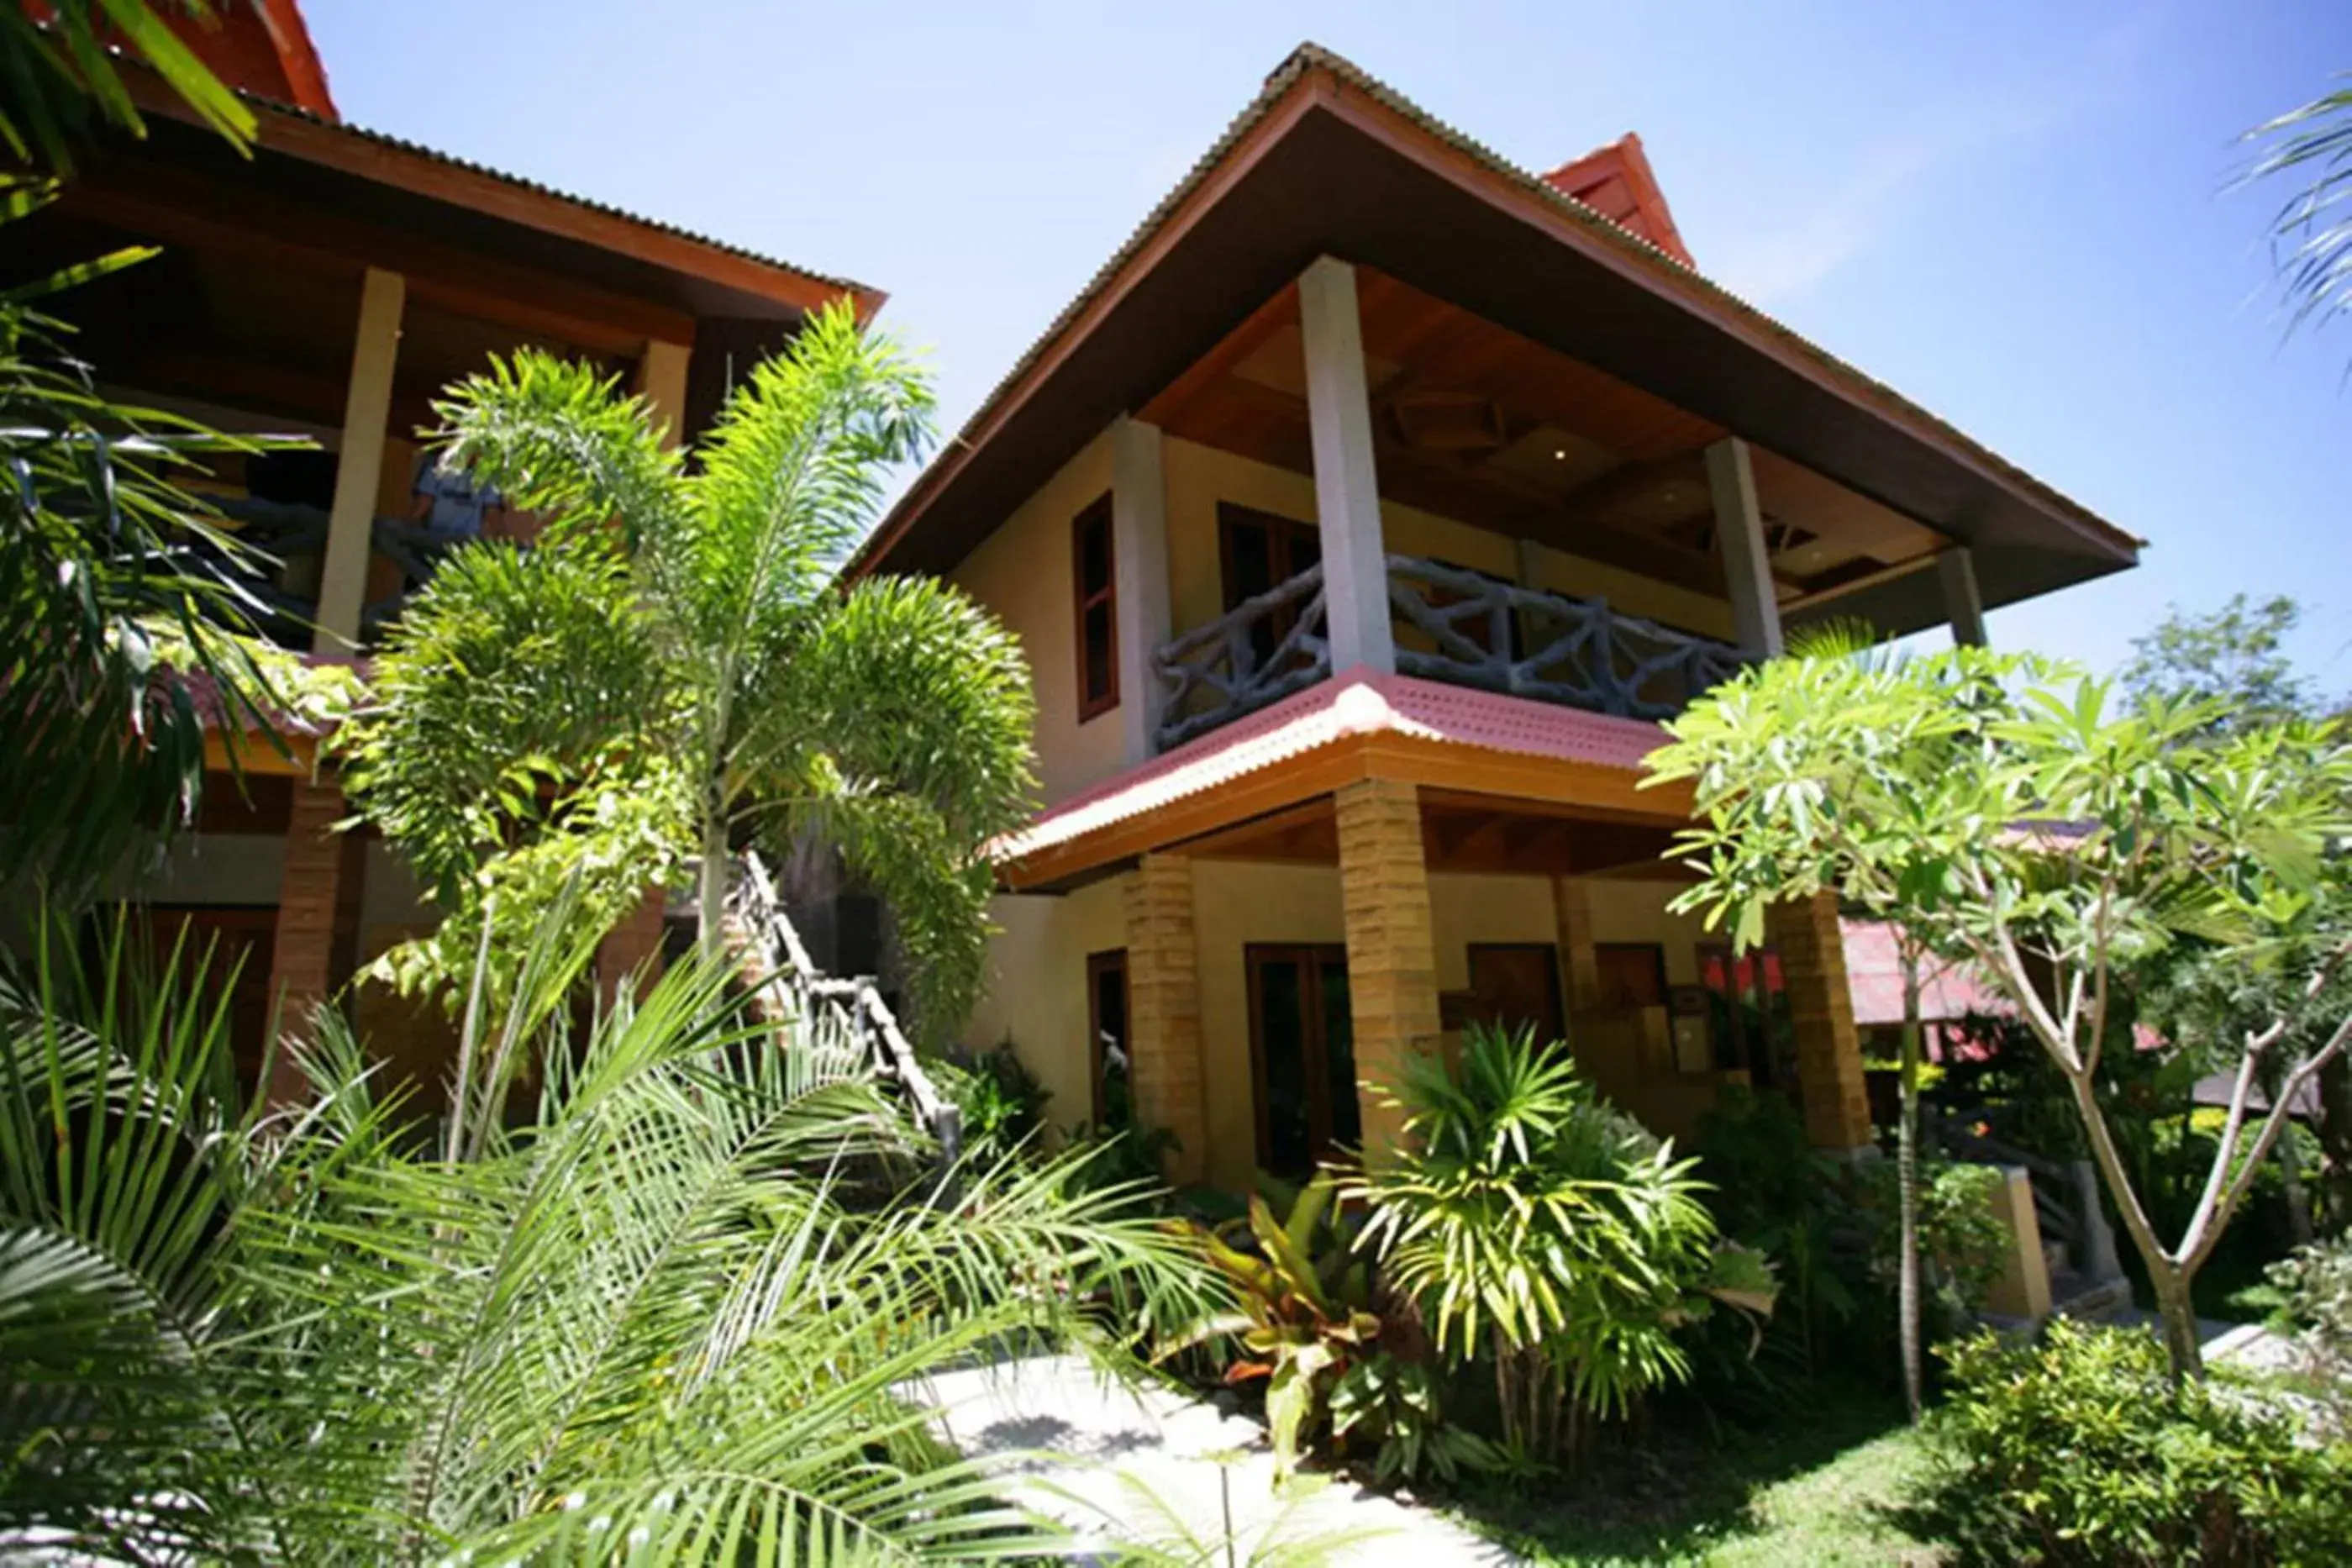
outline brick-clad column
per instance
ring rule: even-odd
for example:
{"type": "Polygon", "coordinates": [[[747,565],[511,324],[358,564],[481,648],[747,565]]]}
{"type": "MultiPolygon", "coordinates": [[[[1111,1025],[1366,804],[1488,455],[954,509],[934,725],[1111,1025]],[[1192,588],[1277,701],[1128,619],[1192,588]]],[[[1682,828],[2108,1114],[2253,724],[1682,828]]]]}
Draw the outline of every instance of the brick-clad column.
{"type": "MultiPolygon", "coordinates": [[[[357,836],[332,831],[346,809],[341,790],[331,784],[298,780],[294,788],[272,952],[270,984],[279,1035],[307,1038],[313,1010],[329,1001],[355,968],[364,847],[357,836]]],[[[299,1098],[306,1091],[303,1080],[279,1045],[266,1091],[273,1103],[299,1098]]]]}
{"type": "MultiPolygon", "coordinates": [[[[1384,1086],[1395,1083],[1409,1053],[1436,1050],[1440,1026],[1433,926],[1420,806],[1415,786],[1390,780],[1371,779],[1342,787],[1336,795],[1339,865],[1356,1065],[1360,1079],[1384,1086]]],[[[1360,1087],[1359,1100],[1366,1153],[1374,1158],[1402,1137],[1401,1118],[1360,1087]]]]}
{"type": "Polygon", "coordinates": [[[1125,889],[1130,1079],[1138,1117],[1145,1127],[1169,1129],[1181,1142],[1169,1163],[1168,1177],[1178,1184],[1196,1183],[1204,1176],[1207,1136],[1198,952],[1192,862],[1181,856],[1147,854],[1125,889]]]}
{"type": "Polygon", "coordinates": [[[595,959],[600,991],[608,995],[633,974],[638,978],[636,994],[641,998],[663,972],[663,944],[667,894],[661,888],[647,889],[637,906],[602,938],[595,959]]]}
{"type": "Polygon", "coordinates": [[[1771,939],[1778,951],[1794,1024],[1803,1115],[1811,1141],[1819,1148],[1849,1152],[1873,1144],[1858,1032],[1854,1021],[1836,900],[1826,892],[1809,900],[1775,905],[1769,919],[1771,939]]]}

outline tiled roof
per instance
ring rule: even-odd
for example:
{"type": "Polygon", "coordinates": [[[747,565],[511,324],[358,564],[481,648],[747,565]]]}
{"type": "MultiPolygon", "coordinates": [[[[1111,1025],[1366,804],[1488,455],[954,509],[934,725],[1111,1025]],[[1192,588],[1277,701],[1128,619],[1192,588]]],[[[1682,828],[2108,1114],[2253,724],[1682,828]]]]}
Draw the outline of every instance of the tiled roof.
{"type": "Polygon", "coordinates": [[[1348,737],[1378,733],[1634,772],[1664,739],[1655,723],[1599,714],[1417,679],[1360,672],[1322,682],[1053,805],[1022,831],[991,847],[994,859],[1008,860],[1061,845],[1348,737]]]}
{"type": "MultiPolygon", "coordinates": [[[[1902,971],[1893,926],[1885,922],[1849,919],[1842,921],[1845,959],[1856,1024],[1863,1027],[1899,1025],[1904,1021],[1902,971]]],[[[2012,1011],[2004,999],[1964,968],[1931,959],[1922,964],[1920,1016],[1926,1022],[1956,1020],[1969,1015],[1997,1015],[2012,1011]]]]}
{"type": "Polygon", "coordinates": [[[261,112],[310,124],[362,142],[499,181],[515,188],[660,233],[775,269],[788,271],[829,287],[854,293],[879,295],[879,290],[848,279],[824,274],[683,226],[645,216],[344,120],[329,118],[247,91],[239,91],[238,97],[261,112]]]}

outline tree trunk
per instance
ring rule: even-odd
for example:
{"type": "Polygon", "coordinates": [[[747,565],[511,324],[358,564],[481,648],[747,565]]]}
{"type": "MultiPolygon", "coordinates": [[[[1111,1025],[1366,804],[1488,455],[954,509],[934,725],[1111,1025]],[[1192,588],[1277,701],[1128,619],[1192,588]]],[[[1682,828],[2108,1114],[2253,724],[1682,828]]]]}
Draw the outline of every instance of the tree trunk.
{"type": "Polygon", "coordinates": [[[2325,1064],[2316,1078],[2320,1111],[2317,1131],[2320,1147],[2318,1179],[2322,1227],[2334,1234],[2352,1226],[2352,1056],[2340,1054],[2325,1064]]]}
{"type": "Polygon", "coordinates": [[[2189,1273],[2168,1261],[2149,1263],[2151,1286],[2162,1320],[2163,1336],[2175,1383],[2203,1374],[2201,1347],[2191,1292],[2189,1273]]]}
{"type": "Polygon", "coordinates": [[[706,802],[703,815],[700,858],[698,878],[698,950],[705,963],[717,963],[722,953],[721,933],[730,867],[730,857],[723,793],[714,784],[712,799],[706,802]]]}
{"type": "Polygon", "coordinates": [[[2174,1382],[2202,1375],[2203,1367],[2189,1287],[2193,1270],[2176,1263],[2160,1244],[2126,1171],[2090,1073],[2066,1073],[2099,1173],[2147,1270],[2164,1328],[2164,1336],[2174,1382]]]}
{"type": "Polygon", "coordinates": [[[2309,1246],[2314,1239],[2314,1226],[2308,1189],[2303,1176],[2302,1163],[2296,1146],[2296,1130],[2291,1123],[2284,1131],[2278,1141],[2275,1152],[2281,1173],[2283,1194],[2288,1216],[2291,1243],[2298,1248],[2309,1246]]]}
{"type": "Polygon", "coordinates": [[[1911,1422],[1916,1426],[1923,1415],[1920,1280],[1918,1237],[1917,1155],[1918,1086],[1921,1037],[1919,984],[1916,954],[1903,953],[1904,1021],[1902,1025],[1897,1166],[1900,1242],[1898,1307],[1901,1359],[1906,1403],[1911,1422]]]}

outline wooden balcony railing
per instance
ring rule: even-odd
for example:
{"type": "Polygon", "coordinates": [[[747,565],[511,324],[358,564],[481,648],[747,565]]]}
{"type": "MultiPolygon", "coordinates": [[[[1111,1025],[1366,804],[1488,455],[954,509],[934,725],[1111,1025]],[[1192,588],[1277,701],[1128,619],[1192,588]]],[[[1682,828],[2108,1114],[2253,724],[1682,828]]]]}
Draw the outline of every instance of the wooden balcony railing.
{"type": "Polygon", "coordinates": [[[1671,718],[1702,692],[1738,673],[1748,660],[1732,647],[1613,611],[1603,598],[1571,598],[1398,553],[1388,559],[1391,605],[1398,625],[1419,632],[1432,647],[1417,649],[1400,640],[1396,663],[1403,673],[1620,716],[1651,719],[1671,718]]]}
{"type": "Polygon", "coordinates": [[[1224,615],[1160,647],[1153,666],[1168,691],[1157,741],[1164,751],[1324,679],[1330,675],[1322,566],[1318,563],[1233,608],[1224,615]]]}
{"type": "MultiPolygon", "coordinates": [[[[1732,647],[1613,611],[1601,598],[1576,598],[1528,588],[1412,556],[1387,556],[1391,607],[1400,636],[1396,666],[1402,673],[1620,716],[1654,719],[1670,718],[1700,693],[1737,674],[1747,659],[1732,647]]],[[[1322,567],[1318,564],[1160,647],[1153,667],[1168,690],[1157,742],[1164,752],[1330,676],[1322,567]]]]}

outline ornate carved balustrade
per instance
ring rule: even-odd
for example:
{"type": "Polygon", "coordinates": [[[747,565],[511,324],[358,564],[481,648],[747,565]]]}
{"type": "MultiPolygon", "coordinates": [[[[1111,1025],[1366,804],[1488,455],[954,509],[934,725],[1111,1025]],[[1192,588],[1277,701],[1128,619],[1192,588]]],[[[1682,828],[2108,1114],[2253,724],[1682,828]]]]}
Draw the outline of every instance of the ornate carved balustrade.
{"type": "Polygon", "coordinates": [[[1391,608],[1400,632],[1397,662],[1400,672],[1621,716],[1662,720],[1673,716],[1699,694],[1737,674],[1747,660],[1731,647],[1612,611],[1603,598],[1570,598],[1402,554],[1387,556],[1391,608]],[[1406,628],[1419,633],[1428,647],[1410,647],[1406,628]]]}
{"type": "Polygon", "coordinates": [[[1331,673],[1321,565],[1318,564],[1241,604],[1224,615],[1160,647],[1153,665],[1167,691],[1158,739],[1163,751],[1324,679],[1331,673]]]}
{"type": "MultiPolygon", "coordinates": [[[[1402,673],[1621,716],[1670,718],[1705,690],[1736,675],[1748,660],[1734,647],[1613,611],[1604,599],[1565,597],[1400,553],[1387,556],[1391,605],[1398,634],[1397,668],[1402,673]]],[[[1166,750],[1324,679],[1331,674],[1322,573],[1319,563],[1160,647],[1153,666],[1169,692],[1158,734],[1160,749],[1166,750]]]]}

